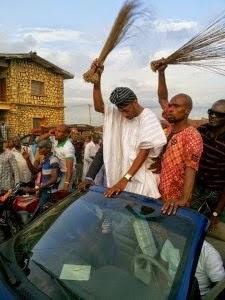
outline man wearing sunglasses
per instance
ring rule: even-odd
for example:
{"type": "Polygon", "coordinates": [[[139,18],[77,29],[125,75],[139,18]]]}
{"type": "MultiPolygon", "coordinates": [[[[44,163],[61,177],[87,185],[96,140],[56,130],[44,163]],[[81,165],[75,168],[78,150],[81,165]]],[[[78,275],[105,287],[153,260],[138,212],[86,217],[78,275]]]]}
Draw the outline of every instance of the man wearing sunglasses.
{"type": "Polygon", "coordinates": [[[225,99],[222,99],[215,102],[208,111],[209,123],[202,126],[198,129],[202,137],[204,143],[204,147],[202,157],[201,157],[199,170],[196,179],[196,186],[193,193],[192,202],[192,208],[196,209],[210,218],[211,218],[211,228],[215,228],[220,219],[225,223],[225,215],[224,211],[225,203],[225,99]]]}

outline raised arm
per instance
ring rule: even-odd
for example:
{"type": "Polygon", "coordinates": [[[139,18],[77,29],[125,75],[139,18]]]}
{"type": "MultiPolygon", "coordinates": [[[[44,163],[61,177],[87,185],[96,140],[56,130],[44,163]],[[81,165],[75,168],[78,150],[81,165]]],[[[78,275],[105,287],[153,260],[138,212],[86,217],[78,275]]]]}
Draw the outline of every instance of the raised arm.
{"type": "Polygon", "coordinates": [[[99,83],[95,84],[94,83],[93,91],[93,95],[94,105],[95,111],[102,113],[104,113],[104,102],[102,97],[101,88],[101,75],[104,69],[104,67],[100,62],[99,64],[98,59],[95,59],[93,63],[91,68],[96,69],[99,74],[100,78],[100,79],[99,83]]]}
{"type": "Polygon", "coordinates": [[[23,158],[25,159],[28,167],[30,171],[33,175],[35,175],[39,172],[39,168],[33,165],[31,161],[30,162],[30,158],[29,153],[27,149],[24,149],[22,153],[23,158]]]}
{"type": "Polygon", "coordinates": [[[41,135],[37,138],[37,143],[38,143],[43,140],[50,138],[49,137],[54,135],[55,134],[55,130],[53,129],[50,130],[50,131],[41,135]]]}
{"type": "Polygon", "coordinates": [[[158,97],[159,103],[163,110],[165,110],[167,108],[168,104],[168,91],[165,76],[165,68],[168,66],[164,65],[158,69],[158,97]]]}
{"type": "Polygon", "coordinates": [[[166,63],[164,58],[161,59],[156,61],[153,61],[151,64],[151,68],[154,72],[158,71],[158,95],[159,103],[163,110],[164,110],[167,108],[168,104],[168,93],[165,76],[165,70],[167,67],[166,63]]]}

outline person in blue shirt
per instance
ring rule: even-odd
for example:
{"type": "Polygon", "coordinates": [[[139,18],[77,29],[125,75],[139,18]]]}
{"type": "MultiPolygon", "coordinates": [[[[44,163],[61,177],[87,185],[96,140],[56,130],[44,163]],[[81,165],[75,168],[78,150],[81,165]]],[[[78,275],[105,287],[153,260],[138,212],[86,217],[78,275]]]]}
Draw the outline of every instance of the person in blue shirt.
{"type": "Polygon", "coordinates": [[[34,175],[40,173],[40,182],[36,184],[35,188],[34,190],[39,193],[40,197],[40,209],[42,209],[43,205],[47,203],[51,198],[58,190],[58,186],[60,181],[60,174],[59,161],[57,157],[53,155],[52,150],[52,143],[49,139],[45,139],[38,143],[39,154],[44,157],[38,166],[32,164],[29,157],[28,153],[25,151],[23,152],[23,156],[26,160],[28,166],[30,170],[34,175]]]}

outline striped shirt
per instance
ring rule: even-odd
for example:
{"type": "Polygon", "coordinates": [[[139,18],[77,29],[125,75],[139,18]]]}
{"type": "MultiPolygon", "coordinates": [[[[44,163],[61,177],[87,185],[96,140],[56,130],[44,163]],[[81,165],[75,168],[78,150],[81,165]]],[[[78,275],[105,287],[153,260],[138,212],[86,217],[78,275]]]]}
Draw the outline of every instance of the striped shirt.
{"type": "Polygon", "coordinates": [[[50,188],[52,193],[57,191],[60,179],[59,170],[59,161],[57,157],[51,154],[51,155],[45,157],[41,164],[41,170],[42,176],[41,181],[44,185],[49,180],[51,176],[52,170],[57,168],[58,170],[58,177],[56,183],[52,184],[50,188]]]}
{"type": "Polygon", "coordinates": [[[225,184],[225,132],[219,136],[213,138],[210,134],[211,130],[208,124],[207,124],[198,128],[203,140],[204,145],[202,157],[201,156],[199,171],[197,175],[197,184],[213,190],[220,191],[224,190],[225,184]]]}

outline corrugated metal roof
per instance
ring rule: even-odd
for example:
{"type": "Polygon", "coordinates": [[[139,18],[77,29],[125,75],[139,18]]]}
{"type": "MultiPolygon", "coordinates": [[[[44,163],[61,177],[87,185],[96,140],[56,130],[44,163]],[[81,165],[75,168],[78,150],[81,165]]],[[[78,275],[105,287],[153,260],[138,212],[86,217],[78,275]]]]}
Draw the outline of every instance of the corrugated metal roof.
{"type": "Polygon", "coordinates": [[[21,59],[21,60],[25,59],[30,60],[37,63],[41,65],[47,69],[49,69],[54,72],[63,76],[65,80],[66,79],[73,79],[74,77],[74,75],[64,70],[52,63],[46,60],[39,56],[38,56],[36,52],[31,52],[27,53],[0,53],[0,59],[10,60],[17,59],[21,59]]]}

